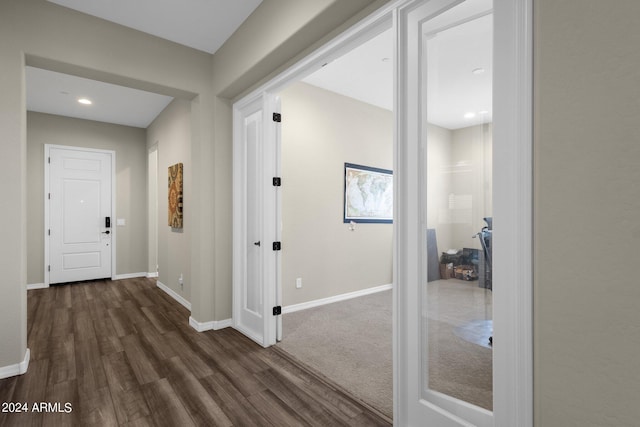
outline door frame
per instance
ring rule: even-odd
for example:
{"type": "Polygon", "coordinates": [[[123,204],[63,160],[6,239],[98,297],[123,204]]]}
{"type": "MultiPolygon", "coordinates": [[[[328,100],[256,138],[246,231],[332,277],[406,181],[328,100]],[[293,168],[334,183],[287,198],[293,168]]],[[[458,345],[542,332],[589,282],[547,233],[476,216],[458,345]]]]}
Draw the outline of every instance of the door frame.
{"type": "Polygon", "coordinates": [[[43,196],[44,202],[44,228],[43,232],[44,238],[44,287],[50,287],[50,275],[48,269],[50,262],[50,248],[48,231],[50,227],[50,202],[48,195],[50,192],[50,165],[49,161],[51,148],[107,154],[111,157],[111,216],[112,220],[111,235],[111,280],[115,280],[116,264],[116,254],[117,232],[116,221],[116,152],[113,150],[107,150],[72,146],[44,144],[44,192],[43,196]]]}
{"type": "Polygon", "coordinates": [[[159,152],[159,141],[155,141],[147,150],[147,199],[148,203],[147,208],[148,222],[148,238],[147,277],[152,278],[157,278],[159,266],[158,263],[159,214],[158,210],[159,152]],[[151,177],[153,172],[155,172],[155,176],[151,177]]]}
{"type": "MultiPolygon", "coordinates": [[[[494,5],[494,80],[501,84],[494,84],[494,223],[500,223],[494,234],[493,258],[510,268],[494,272],[494,283],[514,283],[518,286],[507,286],[494,293],[494,334],[502,342],[494,350],[494,426],[533,426],[533,347],[532,294],[533,228],[532,207],[533,193],[532,116],[533,112],[532,79],[532,0],[496,1],[494,5]]],[[[409,128],[406,105],[407,55],[402,51],[406,44],[401,33],[401,15],[430,0],[395,0],[382,7],[267,82],[235,101],[234,106],[254,101],[266,93],[276,93],[383,31],[393,27],[396,35],[394,61],[395,91],[394,168],[396,173],[395,216],[405,221],[394,221],[393,347],[394,425],[407,425],[409,418],[409,387],[413,386],[409,378],[415,374],[407,370],[407,353],[410,347],[405,311],[408,304],[408,286],[417,266],[398,262],[406,259],[405,255],[416,250],[408,232],[418,224],[417,211],[414,200],[418,190],[417,171],[407,170],[406,165],[416,140],[407,140],[409,128]]],[[[245,184],[244,176],[234,174],[233,192],[240,191],[245,184]]],[[[277,280],[276,289],[264,289],[276,295],[283,285],[277,280]]],[[[234,273],[241,261],[234,256],[234,273]]],[[[279,225],[281,220],[275,212],[273,220],[279,225]]],[[[234,253],[238,243],[234,237],[234,253]]]]}

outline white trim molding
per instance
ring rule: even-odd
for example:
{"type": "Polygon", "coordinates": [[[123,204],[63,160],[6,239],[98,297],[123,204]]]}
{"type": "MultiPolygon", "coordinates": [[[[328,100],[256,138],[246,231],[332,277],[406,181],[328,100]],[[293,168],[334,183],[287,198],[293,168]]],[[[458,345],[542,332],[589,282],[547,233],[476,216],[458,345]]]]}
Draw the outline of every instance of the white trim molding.
{"type": "Polygon", "coordinates": [[[189,319],[189,325],[198,332],[202,332],[210,330],[218,330],[233,326],[233,322],[232,319],[226,319],[221,321],[197,322],[194,318],[190,316],[189,319]]]}
{"type": "Polygon", "coordinates": [[[28,284],[27,286],[27,290],[32,290],[49,288],[49,285],[44,283],[37,283],[33,284],[28,284]]]}
{"type": "Polygon", "coordinates": [[[147,274],[146,272],[146,277],[149,278],[158,278],[159,276],[158,272],[148,272],[147,274]]]}
{"type": "Polygon", "coordinates": [[[30,349],[27,347],[23,361],[19,363],[12,365],[0,367],[0,379],[3,379],[14,376],[21,375],[27,372],[29,364],[30,358],[30,349]]]}
{"type": "Polygon", "coordinates": [[[531,427],[533,423],[533,219],[532,211],[533,197],[533,77],[532,0],[511,0],[504,2],[496,2],[494,8],[494,81],[499,83],[494,86],[493,164],[502,166],[494,169],[493,184],[494,214],[493,259],[500,266],[493,270],[494,339],[499,343],[494,349],[494,407],[495,427],[508,426],[531,427]]]}
{"type": "Polygon", "coordinates": [[[137,273],[118,274],[114,276],[113,280],[117,280],[130,279],[135,278],[148,277],[146,272],[140,272],[138,273],[137,273]]]}
{"type": "Polygon", "coordinates": [[[329,297],[292,305],[286,306],[282,308],[282,313],[285,314],[307,309],[333,303],[347,300],[367,295],[392,289],[392,283],[378,286],[357,291],[341,294],[329,297]]]}
{"type": "Polygon", "coordinates": [[[172,289],[165,285],[161,282],[158,280],[157,282],[156,280],[157,287],[158,287],[170,296],[175,300],[186,308],[190,311],[191,311],[191,303],[172,289]]]}

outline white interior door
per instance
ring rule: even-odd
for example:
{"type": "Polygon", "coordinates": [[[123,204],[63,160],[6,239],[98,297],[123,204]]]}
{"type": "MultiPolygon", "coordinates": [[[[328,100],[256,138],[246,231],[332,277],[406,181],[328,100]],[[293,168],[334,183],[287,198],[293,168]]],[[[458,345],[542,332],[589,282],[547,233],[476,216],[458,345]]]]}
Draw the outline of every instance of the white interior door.
{"type": "MultiPolygon", "coordinates": [[[[531,231],[531,2],[527,0],[486,1],[482,0],[417,0],[397,10],[396,25],[398,38],[397,65],[397,114],[396,201],[394,282],[396,286],[395,371],[396,380],[394,421],[399,425],[450,426],[532,426],[531,231]],[[427,228],[433,228],[434,206],[431,193],[438,182],[437,173],[453,175],[454,165],[444,168],[434,163],[429,121],[434,108],[433,97],[438,95],[438,85],[453,76],[458,70],[443,74],[429,62],[442,57],[436,53],[444,47],[436,39],[463,22],[474,22],[487,15],[487,8],[493,21],[493,112],[492,185],[493,233],[493,343],[493,412],[482,408],[437,387],[431,380],[430,370],[434,363],[434,349],[438,350],[438,340],[431,340],[433,321],[432,299],[427,280],[428,258],[426,242],[427,228]]],[[[439,210],[435,208],[435,219],[446,219],[439,210]]]]}
{"type": "MultiPolygon", "coordinates": [[[[457,387],[465,388],[466,368],[449,365],[457,363],[448,346],[452,344],[454,330],[448,320],[439,318],[437,288],[428,282],[428,259],[440,254],[428,254],[427,229],[435,229],[440,239],[452,230],[455,221],[443,213],[452,207],[446,204],[451,193],[449,181],[455,178],[451,171],[454,166],[447,162],[446,156],[441,154],[448,146],[429,129],[437,122],[438,110],[446,108],[457,84],[451,80],[455,68],[444,68],[442,63],[465,64],[450,47],[458,45],[457,40],[467,37],[465,25],[490,14],[492,6],[491,0],[427,0],[401,12],[399,26],[406,44],[399,53],[401,70],[406,80],[406,91],[402,93],[399,116],[406,119],[397,168],[401,173],[399,194],[405,196],[399,207],[399,242],[396,267],[402,308],[398,313],[404,335],[402,343],[400,364],[407,372],[401,379],[400,398],[407,404],[406,411],[400,411],[400,425],[418,425],[446,427],[461,426],[494,426],[493,412],[464,400],[457,392],[457,387]],[[443,360],[443,354],[450,359],[443,360]]],[[[483,372],[492,372],[491,349],[485,349],[484,368],[473,366],[483,372]]],[[[467,42],[475,43],[479,35],[471,33],[467,42]]],[[[451,132],[458,128],[438,124],[451,132]]],[[[491,110],[491,99],[483,109],[491,110]]],[[[481,66],[491,69],[491,61],[481,66]]],[[[471,74],[472,68],[463,70],[471,74]]]]}
{"type": "Polygon", "coordinates": [[[48,223],[45,230],[48,241],[48,264],[45,269],[51,284],[106,278],[112,278],[112,254],[113,230],[111,222],[113,215],[112,190],[112,178],[114,157],[114,153],[91,150],[46,146],[48,187],[45,196],[48,207],[48,223]]]}
{"type": "Polygon", "coordinates": [[[277,203],[279,187],[274,186],[273,178],[277,176],[277,154],[279,139],[279,122],[274,120],[274,113],[279,113],[277,98],[265,93],[250,102],[234,107],[234,226],[233,319],[234,327],[264,347],[275,344],[278,315],[274,315],[274,308],[278,306],[276,288],[279,260],[279,250],[276,245],[279,241],[280,231],[277,225],[277,203]]]}

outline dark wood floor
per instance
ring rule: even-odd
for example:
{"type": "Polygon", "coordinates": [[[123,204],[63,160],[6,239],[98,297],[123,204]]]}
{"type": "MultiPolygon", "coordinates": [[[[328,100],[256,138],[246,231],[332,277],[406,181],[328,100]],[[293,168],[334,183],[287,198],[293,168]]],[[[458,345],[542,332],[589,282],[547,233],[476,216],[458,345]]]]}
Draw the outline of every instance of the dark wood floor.
{"type": "Polygon", "coordinates": [[[28,372],[21,376],[0,380],[0,402],[28,403],[29,413],[0,413],[0,426],[86,426],[90,425],[157,426],[291,426],[310,425],[389,426],[388,422],[321,377],[295,363],[277,349],[263,349],[231,328],[199,334],[188,325],[189,312],[162,291],[149,279],[86,282],[28,291],[28,345],[32,353],[28,372]],[[61,412],[32,412],[33,403],[61,403],[61,412]],[[65,403],[71,403],[71,412],[64,413],[65,403]]]}

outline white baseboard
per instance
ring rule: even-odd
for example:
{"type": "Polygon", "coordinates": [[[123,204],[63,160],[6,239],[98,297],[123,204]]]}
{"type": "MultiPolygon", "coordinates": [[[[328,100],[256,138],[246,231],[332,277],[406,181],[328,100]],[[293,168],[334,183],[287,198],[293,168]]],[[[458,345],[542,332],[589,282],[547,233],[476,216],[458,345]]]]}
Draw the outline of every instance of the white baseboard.
{"type": "Polygon", "coordinates": [[[202,332],[210,330],[218,330],[232,326],[232,319],[227,319],[220,321],[211,321],[202,323],[197,321],[192,317],[189,317],[189,325],[199,332],[202,332]]]}
{"type": "Polygon", "coordinates": [[[23,361],[19,363],[12,365],[0,367],[0,379],[2,379],[26,373],[29,365],[30,355],[30,351],[27,347],[23,361]]]}
{"type": "Polygon", "coordinates": [[[49,285],[42,283],[37,283],[35,284],[28,284],[27,286],[27,290],[43,289],[48,288],[49,288],[49,285]]]}
{"type": "Polygon", "coordinates": [[[323,305],[346,300],[379,292],[392,289],[392,284],[387,284],[352,292],[338,295],[302,303],[286,306],[282,308],[282,313],[284,314],[307,309],[323,305]]]}
{"type": "Polygon", "coordinates": [[[191,303],[172,289],[165,285],[161,282],[160,281],[156,281],[157,287],[158,287],[178,302],[190,311],[191,311],[191,303]]]}
{"type": "Polygon", "coordinates": [[[146,274],[146,277],[149,278],[158,278],[158,272],[150,272],[146,274]]]}
{"type": "Polygon", "coordinates": [[[139,273],[132,273],[116,275],[113,278],[113,280],[119,280],[135,278],[143,277],[147,277],[147,273],[145,272],[141,272],[139,273]]]}

